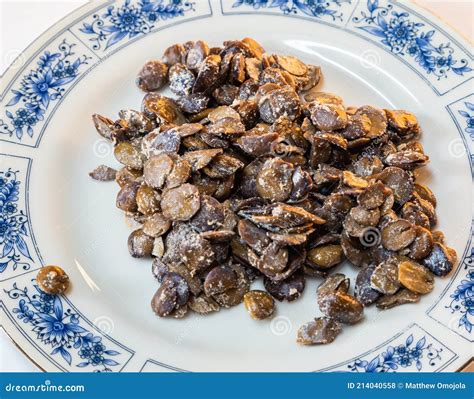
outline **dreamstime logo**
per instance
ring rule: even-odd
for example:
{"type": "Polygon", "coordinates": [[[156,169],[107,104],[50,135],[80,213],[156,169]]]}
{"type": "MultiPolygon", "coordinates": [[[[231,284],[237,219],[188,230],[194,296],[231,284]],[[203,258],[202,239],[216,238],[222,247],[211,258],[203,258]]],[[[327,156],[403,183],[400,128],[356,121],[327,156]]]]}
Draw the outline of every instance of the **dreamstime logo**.
{"type": "Polygon", "coordinates": [[[366,247],[371,247],[379,245],[381,240],[381,235],[380,230],[374,227],[367,227],[362,231],[362,235],[359,237],[360,243],[366,247]]]}
{"type": "Polygon", "coordinates": [[[462,332],[463,330],[459,322],[459,315],[453,315],[449,320],[447,324],[447,326],[450,330],[455,331],[462,332]]]}
{"type": "Polygon", "coordinates": [[[448,146],[448,153],[455,158],[460,158],[465,156],[466,154],[466,148],[461,138],[457,138],[452,140],[451,140],[448,146]]]}
{"type": "Polygon", "coordinates": [[[292,327],[293,327],[291,322],[290,319],[284,316],[279,316],[275,318],[274,318],[271,323],[270,325],[270,329],[273,334],[279,336],[287,335],[288,334],[292,331],[292,327]]]}
{"type": "Polygon", "coordinates": [[[271,145],[271,154],[275,157],[285,158],[291,155],[291,143],[285,140],[281,140],[283,141],[274,141],[271,145]]]}
{"type": "Polygon", "coordinates": [[[380,54],[374,50],[370,49],[363,51],[360,56],[360,62],[362,66],[363,67],[369,69],[375,68],[379,66],[380,66],[381,62],[380,54]]]}
{"type": "Polygon", "coordinates": [[[25,57],[24,52],[20,49],[10,49],[4,54],[3,59],[4,65],[5,65],[12,69],[18,69],[22,67],[25,63],[25,57]]]}
{"type": "Polygon", "coordinates": [[[109,334],[113,332],[114,328],[114,323],[112,319],[106,316],[100,316],[93,320],[93,322],[94,326],[103,333],[105,334],[109,334]]]}
{"type": "Polygon", "coordinates": [[[112,152],[112,148],[110,144],[107,140],[103,139],[98,139],[94,142],[93,147],[93,151],[94,155],[100,158],[105,158],[109,156],[112,152]]]}

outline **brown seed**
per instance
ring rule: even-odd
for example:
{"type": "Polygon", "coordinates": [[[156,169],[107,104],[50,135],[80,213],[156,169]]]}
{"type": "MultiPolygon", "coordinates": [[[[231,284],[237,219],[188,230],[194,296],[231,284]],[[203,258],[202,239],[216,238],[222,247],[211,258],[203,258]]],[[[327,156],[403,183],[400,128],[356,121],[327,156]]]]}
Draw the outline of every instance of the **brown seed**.
{"type": "Polygon", "coordinates": [[[358,203],[363,207],[369,210],[377,208],[383,204],[385,199],[385,186],[381,182],[377,182],[368,186],[366,190],[358,196],[358,203]]]}
{"type": "Polygon", "coordinates": [[[238,224],[238,231],[239,235],[243,241],[253,249],[259,253],[262,253],[266,247],[270,244],[271,240],[270,239],[265,232],[265,231],[259,228],[252,223],[244,219],[241,219],[238,224]]]}
{"type": "Polygon", "coordinates": [[[179,96],[186,96],[190,94],[194,84],[195,78],[194,74],[183,64],[177,63],[172,66],[169,70],[169,82],[170,90],[174,93],[179,96]]]}
{"type": "Polygon", "coordinates": [[[110,181],[115,180],[117,174],[116,170],[105,165],[100,165],[91,172],[89,174],[94,180],[103,181],[110,181]]]}
{"type": "Polygon", "coordinates": [[[342,327],[333,319],[325,317],[320,317],[303,325],[298,329],[297,336],[297,343],[305,345],[326,344],[333,342],[338,335],[342,332],[342,327]]]}
{"type": "Polygon", "coordinates": [[[414,185],[414,189],[417,194],[423,199],[429,202],[434,206],[432,207],[436,207],[437,203],[436,198],[433,192],[426,186],[416,183],[414,185]]]}
{"type": "Polygon", "coordinates": [[[371,281],[371,287],[381,293],[390,295],[395,293],[400,287],[400,284],[398,280],[398,264],[397,260],[393,259],[388,259],[388,260],[379,264],[374,270],[371,276],[370,283],[371,281]]]}
{"type": "Polygon", "coordinates": [[[67,289],[69,285],[70,281],[68,276],[64,270],[58,266],[49,265],[41,268],[38,272],[36,276],[36,281],[40,289],[44,292],[51,295],[58,295],[64,293],[67,289]]]}
{"type": "Polygon", "coordinates": [[[385,110],[388,120],[389,126],[395,130],[403,135],[405,135],[411,132],[418,132],[419,129],[418,122],[414,114],[403,110],[385,110]]]}
{"type": "Polygon", "coordinates": [[[279,67],[285,70],[291,74],[297,76],[302,76],[307,74],[308,70],[307,66],[301,61],[298,58],[291,56],[273,55],[274,58],[279,67]]]}
{"type": "Polygon", "coordinates": [[[265,53],[265,49],[256,41],[251,38],[247,37],[243,39],[242,38],[242,43],[244,43],[251,51],[253,55],[259,59],[261,59],[263,54],[265,53]]]}
{"type": "Polygon", "coordinates": [[[133,181],[125,184],[118,193],[116,199],[116,207],[126,212],[136,212],[138,208],[136,198],[137,193],[140,186],[140,182],[133,181]]]}
{"type": "Polygon", "coordinates": [[[336,291],[340,291],[346,293],[348,292],[350,284],[350,280],[344,275],[340,273],[335,273],[328,276],[325,281],[320,284],[317,289],[317,301],[319,305],[324,301],[325,297],[332,293],[336,291]]]}
{"type": "Polygon", "coordinates": [[[448,247],[441,243],[435,242],[432,249],[431,253],[423,260],[423,265],[437,276],[445,276],[451,272],[457,259],[457,254],[453,249],[448,247]]]}
{"type": "Polygon", "coordinates": [[[144,138],[142,142],[142,151],[149,157],[156,155],[165,154],[177,154],[179,150],[181,142],[181,137],[175,129],[169,129],[161,132],[153,131],[144,138]]]}
{"type": "Polygon", "coordinates": [[[169,315],[180,318],[185,315],[187,308],[183,311],[179,309],[186,306],[189,296],[189,289],[185,279],[178,274],[173,272],[166,274],[160,287],[152,298],[151,305],[154,312],[160,317],[164,317],[169,315]]]}
{"type": "Polygon", "coordinates": [[[264,274],[270,277],[275,274],[283,271],[287,267],[289,256],[288,250],[285,248],[281,248],[279,244],[272,242],[262,251],[262,256],[258,265],[258,269],[264,274]]]}
{"type": "Polygon", "coordinates": [[[304,290],[305,286],[305,277],[303,272],[299,270],[286,279],[279,281],[274,281],[266,277],[264,279],[264,284],[265,288],[273,297],[279,301],[286,300],[290,302],[299,298],[304,290]]]}
{"type": "Polygon", "coordinates": [[[414,189],[414,185],[413,180],[410,174],[402,169],[395,167],[391,166],[386,168],[380,173],[376,177],[392,190],[395,197],[396,202],[400,205],[402,205],[406,202],[412,197],[414,189]]]}
{"type": "Polygon", "coordinates": [[[173,167],[170,173],[166,177],[166,184],[165,188],[168,189],[175,188],[187,182],[191,175],[191,166],[187,160],[179,157],[176,157],[173,162],[173,167]]]}
{"type": "Polygon", "coordinates": [[[211,92],[219,82],[221,78],[220,70],[221,56],[211,54],[204,59],[201,64],[195,81],[192,90],[193,93],[199,93],[197,92],[207,93],[211,92]]]}
{"type": "Polygon", "coordinates": [[[412,170],[418,167],[424,166],[428,163],[429,157],[422,153],[417,151],[410,151],[401,151],[394,153],[388,155],[384,160],[385,164],[391,166],[395,166],[407,170],[412,170]]]}
{"type": "Polygon", "coordinates": [[[343,103],[343,99],[339,96],[332,93],[318,91],[314,89],[304,94],[304,98],[306,102],[310,103],[311,102],[317,102],[321,104],[329,104],[342,105],[343,103]]]}
{"type": "Polygon", "coordinates": [[[350,262],[356,266],[365,267],[372,263],[372,256],[369,249],[363,246],[359,238],[353,238],[348,235],[345,231],[341,236],[341,245],[345,256],[350,262]]]}
{"type": "Polygon", "coordinates": [[[219,179],[224,179],[230,177],[240,169],[244,167],[244,162],[237,158],[226,154],[217,154],[211,161],[203,170],[209,177],[219,179]]]}
{"type": "Polygon", "coordinates": [[[177,237],[182,240],[178,243],[177,254],[179,261],[184,263],[193,276],[211,266],[215,259],[216,255],[210,242],[197,233],[192,232],[184,237],[177,237]]]}
{"type": "Polygon", "coordinates": [[[186,183],[176,188],[170,189],[163,194],[161,201],[161,206],[163,214],[166,218],[175,221],[186,221],[196,214],[200,207],[199,191],[195,186],[186,183]]]}
{"type": "Polygon", "coordinates": [[[384,134],[387,128],[387,119],[384,111],[375,107],[370,106],[366,105],[357,109],[356,114],[362,116],[366,116],[370,121],[370,130],[366,136],[370,138],[375,138],[379,137],[384,134]]]}
{"type": "MultiPolygon", "coordinates": [[[[287,116],[290,120],[294,120],[300,115],[300,105],[299,98],[295,91],[290,86],[286,86],[274,89],[264,95],[259,96],[257,92],[258,105],[260,116],[262,120],[268,123],[274,123],[280,116],[287,116]]],[[[259,91],[267,85],[272,85],[271,82],[260,87],[259,91]]]]}
{"type": "Polygon", "coordinates": [[[143,160],[141,155],[138,149],[130,143],[125,141],[119,143],[114,150],[114,154],[117,160],[121,163],[133,169],[141,169],[143,166],[143,160]]]}
{"type": "Polygon", "coordinates": [[[346,127],[348,122],[347,115],[343,107],[340,105],[328,103],[320,103],[315,101],[308,104],[308,111],[310,115],[311,120],[317,129],[324,131],[332,131],[342,129],[346,127]]]}
{"type": "Polygon", "coordinates": [[[154,213],[158,210],[159,206],[159,194],[151,187],[146,185],[142,185],[137,191],[136,196],[137,210],[141,213],[145,215],[150,215],[154,213]]]}
{"type": "Polygon", "coordinates": [[[139,88],[146,92],[159,90],[161,88],[165,85],[167,80],[168,66],[164,63],[160,61],[156,60],[152,60],[147,62],[142,68],[139,73],[136,82],[139,88]]]}
{"type": "Polygon", "coordinates": [[[158,237],[164,234],[168,231],[171,226],[171,222],[167,219],[160,213],[157,212],[151,215],[147,218],[143,224],[143,232],[148,235],[152,237],[158,237]]]}
{"type": "Polygon", "coordinates": [[[293,165],[277,158],[269,159],[264,163],[257,176],[256,183],[256,187],[259,195],[263,198],[275,201],[285,201],[290,196],[292,189],[292,175],[294,170],[293,165]]]}
{"type": "Polygon", "coordinates": [[[186,58],[186,66],[190,69],[195,71],[199,70],[200,67],[205,58],[210,54],[210,49],[206,42],[199,40],[194,42],[191,48],[187,51],[186,58]]]}
{"type": "Polygon", "coordinates": [[[193,311],[199,314],[206,315],[215,312],[219,311],[220,308],[218,303],[210,297],[203,294],[197,296],[192,296],[188,303],[189,308],[193,311]]]}
{"type": "Polygon", "coordinates": [[[154,92],[150,92],[144,97],[142,103],[142,110],[146,116],[152,119],[156,119],[157,122],[162,123],[175,123],[179,124],[185,122],[185,119],[175,101],[170,98],[164,96],[154,92]]]}
{"type": "Polygon", "coordinates": [[[353,218],[356,222],[364,226],[376,226],[380,219],[380,212],[378,208],[368,210],[361,206],[353,207],[349,213],[349,216],[353,218]]]}
{"type": "Polygon", "coordinates": [[[381,297],[377,302],[376,306],[380,309],[384,310],[388,309],[405,304],[410,303],[415,303],[420,301],[420,295],[407,289],[401,289],[396,293],[392,295],[386,295],[381,297]]]}
{"type": "Polygon", "coordinates": [[[227,307],[234,306],[241,302],[245,294],[248,290],[248,281],[244,275],[243,269],[238,268],[234,265],[232,266],[220,266],[213,268],[207,275],[204,284],[204,288],[206,295],[210,296],[218,302],[222,306],[227,307]]]}
{"type": "Polygon", "coordinates": [[[114,123],[115,122],[110,119],[101,115],[97,114],[93,114],[92,117],[94,125],[96,129],[100,136],[101,136],[108,140],[113,140],[115,135],[114,123]]]}
{"type": "Polygon", "coordinates": [[[135,182],[139,181],[142,175],[142,171],[133,169],[126,167],[124,167],[117,171],[115,179],[119,186],[122,187],[129,183],[135,182]]]}
{"type": "Polygon", "coordinates": [[[375,266],[368,266],[361,269],[357,275],[354,290],[354,295],[365,307],[375,302],[381,295],[379,291],[373,289],[371,285],[371,279],[375,269],[375,266]]]}
{"type": "Polygon", "coordinates": [[[126,109],[119,112],[120,119],[117,123],[127,130],[127,135],[133,138],[142,136],[155,128],[157,125],[142,112],[131,109],[126,109]]]}
{"type": "Polygon", "coordinates": [[[154,242],[153,238],[144,233],[142,229],[137,229],[131,233],[128,239],[128,247],[130,255],[133,257],[139,258],[151,255],[153,248],[154,242]]]}
{"type": "MultiPolygon", "coordinates": [[[[207,108],[210,98],[203,93],[194,93],[187,96],[181,97],[176,100],[177,103],[183,112],[193,114],[197,114],[203,111],[207,108]]],[[[198,121],[202,119],[197,116],[198,121]]]]}
{"type": "Polygon", "coordinates": [[[368,177],[374,174],[379,173],[383,170],[384,165],[378,156],[362,156],[353,163],[354,173],[359,176],[364,177],[368,177]]]}
{"type": "Polygon", "coordinates": [[[416,232],[412,225],[408,221],[401,219],[399,219],[391,223],[390,223],[384,227],[381,233],[381,238],[382,244],[385,248],[393,251],[397,251],[407,247],[413,242],[416,236],[416,232]]]}
{"type": "Polygon", "coordinates": [[[345,324],[354,324],[360,321],[363,317],[363,305],[355,298],[341,291],[336,291],[327,295],[321,300],[320,307],[321,311],[328,317],[345,324]]]}
{"type": "Polygon", "coordinates": [[[368,183],[365,179],[358,177],[354,174],[351,172],[347,171],[343,171],[342,176],[342,180],[344,184],[352,188],[364,189],[368,187],[368,183]]]}
{"type": "Polygon", "coordinates": [[[173,65],[177,63],[184,62],[186,51],[185,47],[181,44],[174,44],[166,49],[164,53],[162,58],[164,63],[165,63],[169,66],[173,65]]]}
{"type": "Polygon", "coordinates": [[[146,183],[150,186],[159,189],[163,187],[168,176],[171,172],[174,164],[173,159],[169,155],[165,154],[160,154],[152,157],[145,163],[144,168],[144,178],[146,183]]]}
{"type": "Polygon", "coordinates": [[[401,284],[410,290],[416,293],[422,294],[426,294],[432,291],[434,287],[434,276],[424,267],[416,262],[407,260],[400,263],[398,270],[398,278],[401,284]]]}
{"type": "Polygon", "coordinates": [[[404,204],[401,212],[400,216],[404,219],[415,225],[427,228],[428,230],[430,227],[430,221],[427,215],[423,211],[421,207],[416,203],[409,201],[404,204]]]}
{"type": "Polygon", "coordinates": [[[326,245],[314,248],[308,251],[307,257],[307,261],[313,266],[318,267],[324,269],[330,268],[338,264],[342,261],[343,257],[343,253],[341,245],[326,245]]]}
{"type": "Polygon", "coordinates": [[[433,240],[431,232],[427,229],[420,226],[414,226],[416,232],[416,236],[409,248],[410,252],[408,254],[409,257],[415,260],[419,260],[425,258],[432,252],[433,246],[433,240]]]}
{"type": "Polygon", "coordinates": [[[175,289],[174,284],[171,279],[166,279],[162,284],[156,292],[153,297],[151,302],[151,306],[153,310],[158,316],[163,317],[168,316],[175,309],[177,300],[177,293],[175,289]]]}
{"type": "Polygon", "coordinates": [[[237,97],[239,93],[239,89],[237,86],[226,84],[215,89],[212,93],[213,96],[219,105],[231,105],[237,97]]]}
{"type": "Polygon", "coordinates": [[[274,300],[271,295],[263,291],[257,290],[246,292],[243,298],[245,306],[251,317],[256,320],[261,320],[269,318],[273,315],[275,309],[275,305],[274,300]]]}
{"type": "Polygon", "coordinates": [[[211,231],[220,229],[223,225],[225,216],[224,213],[224,207],[219,202],[219,201],[212,197],[207,195],[202,195],[200,202],[200,208],[190,221],[191,226],[198,231],[201,232],[211,231]]]}

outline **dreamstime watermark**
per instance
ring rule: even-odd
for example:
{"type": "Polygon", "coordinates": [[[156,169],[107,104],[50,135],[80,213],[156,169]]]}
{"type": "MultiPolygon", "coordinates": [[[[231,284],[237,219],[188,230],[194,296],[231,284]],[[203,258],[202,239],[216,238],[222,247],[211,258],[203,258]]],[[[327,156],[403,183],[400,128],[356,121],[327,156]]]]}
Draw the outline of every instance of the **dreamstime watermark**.
{"type": "Polygon", "coordinates": [[[455,158],[459,158],[463,157],[467,154],[465,145],[461,138],[457,138],[452,140],[451,140],[448,145],[448,152],[451,156],[455,158]]]}
{"type": "Polygon", "coordinates": [[[6,51],[4,55],[3,56],[3,65],[5,65],[9,67],[7,68],[14,69],[18,69],[24,66],[26,59],[24,53],[21,49],[11,49],[7,51],[6,51]]]}
{"type": "Polygon", "coordinates": [[[8,383],[4,388],[5,392],[85,392],[85,385],[60,385],[52,384],[50,380],[45,380],[44,383],[35,385],[36,384],[23,384],[19,385],[8,383]]]}
{"type": "Polygon", "coordinates": [[[282,316],[276,316],[272,321],[270,325],[270,329],[273,334],[279,336],[287,335],[287,334],[291,333],[293,327],[292,323],[288,317],[282,316]]]}
{"type": "Polygon", "coordinates": [[[295,147],[291,145],[291,143],[286,140],[281,140],[283,141],[276,141],[272,143],[270,148],[270,152],[272,156],[281,158],[285,158],[293,154],[291,149],[295,147]]]}
{"type": "Polygon", "coordinates": [[[374,227],[366,227],[362,232],[361,236],[359,237],[360,243],[366,247],[373,247],[379,245],[381,241],[381,235],[380,230],[374,227]]]}
{"type": "Polygon", "coordinates": [[[93,147],[93,154],[99,158],[105,158],[109,156],[112,152],[112,147],[108,141],[104,139],[98,139],[94,142],[93,147]]]}
{"type": "Polygon", "coordinates": [[[93,322],[95,328],[102,332],[104,334],[109,334],[113,332],[114,328],[114,323],[112,319],[110,317],[106,316],[100,316],[96,318],[95,318],[93,322]]]}
{"type": "Polygon", "coordinates": [[[364,51],[363,51],[360,56],[360,63],[364,68],[369,69],[376,68],[380,66],[381,62],[381,58],[379,53],[372,49],[368,49],[364,51]]]}

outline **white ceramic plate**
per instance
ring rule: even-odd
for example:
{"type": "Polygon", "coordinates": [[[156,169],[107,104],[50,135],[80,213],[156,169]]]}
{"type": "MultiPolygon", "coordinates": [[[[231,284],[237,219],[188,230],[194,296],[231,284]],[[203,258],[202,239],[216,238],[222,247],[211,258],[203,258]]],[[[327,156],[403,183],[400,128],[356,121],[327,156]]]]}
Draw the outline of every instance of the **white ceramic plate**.
{"type": "MultiPolygon", "coordinates": [[[[444,371],[457,369],[472,356],[473,290],[474,272],[472,258],[472,150],[474,134],[473,62],[468,43],[443,24],[407,2],[368,1],[194,1],[119,1],[89,3],[56,25],[28,48],[22,68],[9,68],[1,82],[0,252],[1,324],[23,352],[44,370],[87,371],[191,370],[196,371],[302,371],[323,370],[370,371],[444,371]],[[424,132],[422,142],[432,162],[420,172],[422,180],[432,187],[438,199],[439,227],[459,254],[460,264],[448,278],[436,280],[436,289],[415,305],[405,305],[386,312],[369,307],[363,323],[346,328],[332,345],[305,348],[295,344],[296,328],[319,313],[314,299],[317,281],[309,281],[302,299],[295,303],[278,304],[278,313],[272,321],[257,322],[250,319],[242,306],[203,318],[193,315],[182,320],[156,318],[148,304],[157,286],[150,273],[150,260],[136,260],[129,257],[125,243],[130,231],[114,204],[116,185],[91,181],[87,173],[100,163],[115,165],[109,145],[97,137],[90,118],[95,112],[113,117],[122,108],[138,108],[142,95],[133,82],[137,71],[147,59],[158,58],[169,44],[200,38],[216,45],[228,38],[255,37],[270,52],[288,53],[322,66],[324,77],[321,89],[341,94],[348,104],[361,105],[367,103],[383,107],[408,109],[417,114],[424,132]],[[36,270],[46,263],[64,266],[73,283],[66,297],[41,296],[35,287],[36,270]]],[[[354,269],[346,265],[339,270],[354,277],[354,269]]]]}

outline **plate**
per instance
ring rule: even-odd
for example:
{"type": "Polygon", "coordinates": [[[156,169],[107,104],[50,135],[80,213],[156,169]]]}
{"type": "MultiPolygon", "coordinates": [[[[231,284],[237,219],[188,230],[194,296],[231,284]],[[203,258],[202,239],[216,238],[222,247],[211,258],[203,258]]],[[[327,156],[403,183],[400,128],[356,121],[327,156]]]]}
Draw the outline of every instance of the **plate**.
{"type": "MultiPolygon", "coordinates": [[[[123,1],[91,2],[56,24],[27,49],[21,66],[8,69],[1,82],[0,254],[1,324],[14,341],[40,368],[50,371],[183,371],[455,371],[470,358],[473,338],[472,153],[474,134],[473,62],[469,44],[442,23],[411,4],[387,1],[193,1],[123,1]],[[295,344],[296,328],[319,313],[314,298],[317,281],[310,281],[301,300],[295,304],[278,304],[278,312],[271,321],[257,322],[250,319],[242,306],[203,318],[193,315],[180,321],[156,318],[148,305],[157,286],[151,275],[150,261],[129,258],[126,243],[130,228],[114,205],[116,185],[94,182],[87,173],[100,163],[115,165],[111,147],[97,136],[90,120],[93,112],[114,117],[121,108],[138,108],[142,95],[133,82],[137,71],[147,59],[158,58],[169,44],[200,38],[216,45],[229,38],[254,37],[270,52],[294,54],[305,61],[321,65],[324,76],[321,89],[341,94],[348,105],[374,104],[378,106],[411,110],[418,116],[423,130],[422,142],[432,161],[421,172],[420,179],[432,187],[438,199],[439,226],[459,255],[459,266],[446,279],[437,279],[435,290],[416,305],[402,306],[387,312],[367,308],[364,323],[347,327],[334,344],[320,347],[302,347],[295,344]],[[66,296],[47,296],[38,291],[34,278],[39,267],[46,264],[60,264],[70,275],[73,284],[66,296]]],[[[340,270],[353,277],[355,271],[346,264],[340,270]]]]}

